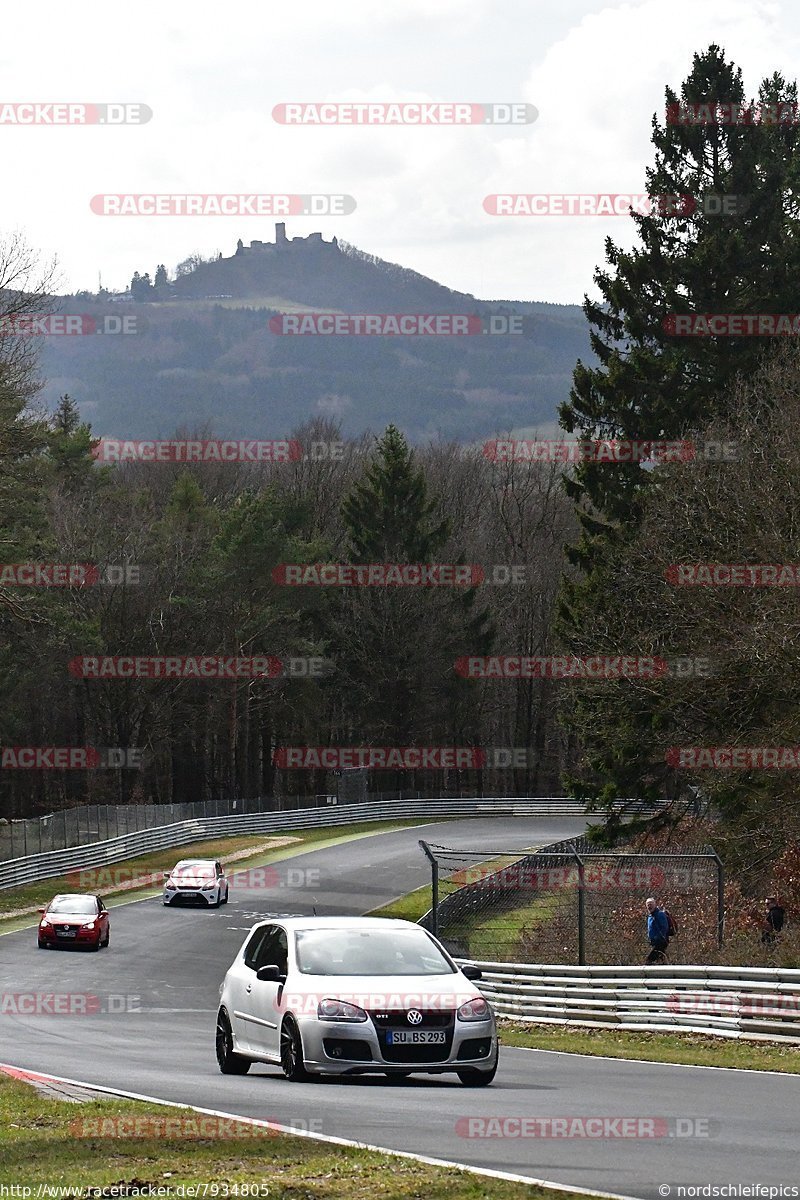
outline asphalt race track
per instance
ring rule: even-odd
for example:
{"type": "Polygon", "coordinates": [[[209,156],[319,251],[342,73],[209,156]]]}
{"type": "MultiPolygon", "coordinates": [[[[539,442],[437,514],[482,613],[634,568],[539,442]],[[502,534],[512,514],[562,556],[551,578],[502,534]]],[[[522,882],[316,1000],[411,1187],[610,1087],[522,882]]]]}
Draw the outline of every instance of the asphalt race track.
{"type": "Polygon", "coordinates": [[[454,1077],[417,1076],[399,1083],[369,1077],[290,1084],[272,1067],[254,1066],[247,1077],[221,1076],[214,1057],[214,1027],[219,984],[252,923],[275,913],[362,913],[429,881],[429,867],[417,844],[419,838],[452,846],[510,848],[539,845],[580,832],[584,823],[568,817],[449,821],[370,837],[307,853],[274,865],[281,882],[302,880],[307,886],[232,888],[229,905],[218,910],[165,909],[157,898],[112,909],[111,948],[97,953],[37,951],[34,928],[0,937],[0,997],[84,993],[99,997],[102,1011],[84,1015],[26,1015],[0,1011],[0,1061],[14,1066],[443,1159],[630,1197],[678,1196],[677,1185],[797,1184],[800,1077],[618,1061],[505,1048],[494,1086],[469,1090],[454,1077]],[[709,1122],[699,1136],[624,1139],[464,1137],[455,1128],[460,1117],[651,1117],[709,1122]]]}

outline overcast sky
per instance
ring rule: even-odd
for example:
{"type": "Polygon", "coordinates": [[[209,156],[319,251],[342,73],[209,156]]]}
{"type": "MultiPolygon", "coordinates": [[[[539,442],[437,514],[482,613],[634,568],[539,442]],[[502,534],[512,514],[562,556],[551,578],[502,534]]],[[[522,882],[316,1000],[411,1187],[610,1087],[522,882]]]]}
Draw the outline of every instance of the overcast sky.
{"type": "Polygon", "coordinates": [[[793,79],[800,73],[800,10],[790,3],[743,0],[653,0],[613,5],[587,0],[485,4],[470,0],[301,0],[300,4],[143,0],[126,5],[46,0],[36,5],[5,5],[0,50],[0,102],[43,101],[140,102],[151,106],[153,119],[140,126],[0,126],[3,186],[0,195],[0,233],[18,229],[44,256],[57,255],[65,289],[96,288],[99,270],[105,287],[123,289],[135,269],[151,271],[163,260],[170,269],[192,252],[232,254],[237,238],[274,240],[274,217],[105,217],[92,214],[89,200],[97,193],[343,193],[356,197],[356,212],[336,219],[297,217],[287,221],[289,236],[318,230],[482,298],[580,302],[602,257],[605,236],[629,243],[630,218],[496,217],[483,212],[483,196],[496,192],[556,193],[641,192],[652,149],[649,138],[651,114],[662,109],[665,82],[677,88],[690,69],[692,54],[716,40],[744,72],[746,91],[753,95],[762,76],[778,69],[793,79]],[[527,101],[539,111],[535,123],[513,127],[291,127],[273,121],[273,106],[288,101],[527,101]]]}

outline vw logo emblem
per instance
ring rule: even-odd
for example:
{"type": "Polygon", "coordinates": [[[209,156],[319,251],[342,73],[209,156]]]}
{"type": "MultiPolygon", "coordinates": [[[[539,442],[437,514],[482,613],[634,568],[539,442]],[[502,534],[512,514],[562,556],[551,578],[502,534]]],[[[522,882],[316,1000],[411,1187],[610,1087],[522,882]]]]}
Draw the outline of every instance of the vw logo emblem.
{"type": "Polygon", "coordinates": [[[419,1025],[422,1021],[422,1014],[416,1009],[408,1010],[407,1017],[408,1023],[414,1025],[419,1025]]]}

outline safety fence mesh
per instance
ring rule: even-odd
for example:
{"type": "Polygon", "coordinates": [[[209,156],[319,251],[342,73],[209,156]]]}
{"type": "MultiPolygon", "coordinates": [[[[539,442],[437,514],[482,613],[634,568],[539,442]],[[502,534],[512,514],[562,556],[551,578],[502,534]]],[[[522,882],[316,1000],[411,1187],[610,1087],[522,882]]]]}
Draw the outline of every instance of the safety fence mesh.
{"type": "Polygon", "coordinates": [[[650,949],[646,934],[646,899],[651,896],[670,912],[679,929],[667,952],[669,962],[698,962],[709,958],[720,944],[724,914],[722,895],[722,867],[712,847],[643,854],[631,851],[598,851],[583,837],[535,848],[521,856],[519,851],[463,850],[427,844],[438,889],[436,912],[427,914],[422,923],[435,932],[454,956],[489,961],[614,965],[641,963],[650,949]]]}

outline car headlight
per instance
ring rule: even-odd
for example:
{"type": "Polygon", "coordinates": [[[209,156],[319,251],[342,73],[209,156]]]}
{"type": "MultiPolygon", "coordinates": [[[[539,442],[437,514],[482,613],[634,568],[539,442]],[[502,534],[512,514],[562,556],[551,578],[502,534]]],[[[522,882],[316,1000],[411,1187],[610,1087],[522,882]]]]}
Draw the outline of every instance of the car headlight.
{"type": "Polygon", "coordinates": [[[48,927],[48,929],[52,927],[50,922],[46,918],[42,918],[40,922],[40,928],[44,929],[48,927]]]}
{"type": "Polygon", "coordinates": [[[490,1015],[489,1005],[483,997],[476,997],[457,1008],[457,1015],[458,1019],[464,1021],[482,1021],[488,1019],[490,1015]]]}
{"type": "Polygon", "coordinates": [[[217,886],[215,880],[202,885],[202,890],[213,890],[217,886]]]}
{"type": "Polygon", "coordinates": [[[368,1018],[366,1011],[356,1005],[336,999],[325,998],[318,1005],[317,1013],[318,1019],[323,1020],[345,1022],[365,1022],[368,1018]]]}
{"type": "Polygon", "coordinates": [[[95,929],[95,921],[93,920],[84,924],[83,928],[90,931],[95,929]]]}

